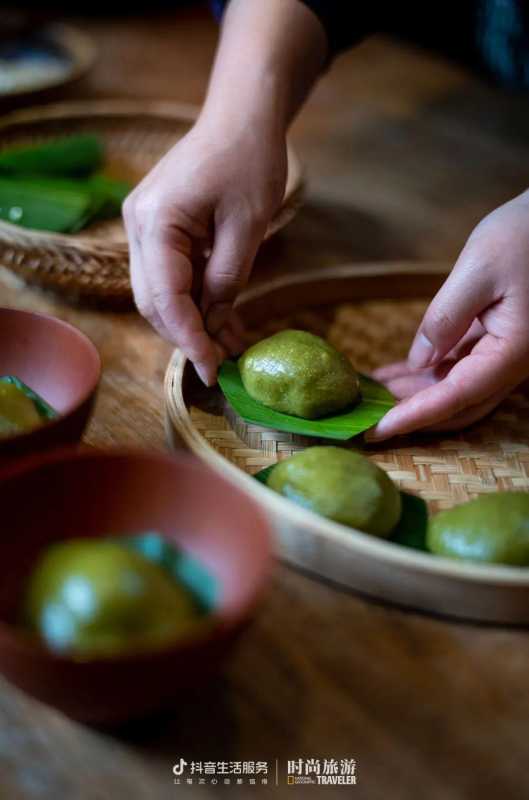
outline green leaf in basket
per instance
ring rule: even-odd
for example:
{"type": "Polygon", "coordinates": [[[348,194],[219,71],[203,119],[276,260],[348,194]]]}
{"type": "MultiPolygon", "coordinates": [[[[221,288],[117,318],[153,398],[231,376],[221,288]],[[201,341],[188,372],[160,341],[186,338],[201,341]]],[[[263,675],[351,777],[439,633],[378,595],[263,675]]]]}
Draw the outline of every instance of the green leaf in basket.
{"type": "Polygon", "coordinates": [[[254,478],[265,485],[267,485],[268,478],[274,468],[276,464],[271,465],[271,466],[264,468],[258,472],[253,475],[254,478]]]}
{"type": "Polygon", "coordinates": [[[93,196],[95,200],[99,202],[99,209],[93,219],[106,219],[120,216],[123,202],[132,189],[131,184],[111,178],[102,174],[96,174],[87,180],[86,184],[93,196]]]}
{"type": "Polygon", "coordinates": [[[58,413],[41,397],[23,382],[15,376],[0,376],[0,382],[12,384],[22,391],[33,403],[38,413],[42,419],[51,420],[58,418],[58,413]]]}
{"type": "Polygon", "coordinates": [[[62,233],[79,231],[94,216],[94,200],[92,192],[82,185],[74,186],[34,177],[25,179],[0,177],[0,219],[27,228],[62,233]]]}
{"type": "Polygon", "coordinates": [[[391,541],[410,548],[423,551],[427,551],[426,542],[426,536],[428,524],[428,509],[426,503],[421,497],[405,492],[401,491],[402,507],[402,513],[400,521],[391,536],[391,541]]]}
{"type": "Polygon", "coordinates": [[[218,604],[219,590],[217,581],[201,563],[198,559],[183,551],[171,545],[165,538],[154,532],[149,532],[120,538],[119,542],[165,569],[175,581],[186,587],[195,598],[198,609],[204,613],[208,613],[218,604]]]}
{"type": "MultiPolygon", "coordinates": [[[[428,511],[426,503],[421,497],[401,491],[402,511],[401,517],[389,540],[397,544],[414,549],[428,552],[426,545],[426,537],[428,522],[428,511]]],[[[276,463],[254,474],[254,478],[266,486],[267,481],[276,463]]]]}
{"type": "Polygon", "coordinates": [[[222,391],[232,407],[246,422],[283,431],[307,436],[341,440],[348,440],[374,426],[395,404],[395,399],[382,385],[364,375],[359,375],[361,399],[357,404],[341,413],[314,420],[308,420],[274,411],[251,398],[244,388],[237,363],[227,359],[220,367],[218,380],[222,391]]]}
{"type": "Polygon", "coordinates": [[[42,144],[26,147],[11,147],[0,151],[0,172],[7,175],[22,174],[73,177],[87,175],[100,168],[103,162],[104,152],[102,142],[97,136],[85,134],[59,138],[42,144]]]}
{"type": "Polygon", "coordinates": [[[28,228],[63,233],[75,233],[94,220],[110,218],[121,215],[121,204],[131,189],[129,184],[97,174],[87,179],[74,180],[70,179],[41,177],[37,176],[0,178],[0,219],[28,228]]]}

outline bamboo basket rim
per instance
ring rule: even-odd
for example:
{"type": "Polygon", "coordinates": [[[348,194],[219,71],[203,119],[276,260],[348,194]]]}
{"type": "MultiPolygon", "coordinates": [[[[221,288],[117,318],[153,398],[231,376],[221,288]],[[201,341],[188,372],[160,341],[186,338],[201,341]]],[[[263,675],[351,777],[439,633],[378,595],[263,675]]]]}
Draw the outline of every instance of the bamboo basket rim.
{"type": "Polygon", "coordinates": [[[91,69],[95,62],[97,54],[97,50],[94,40],[78,27],[65,23],[56,22],[45,26],[42,30],[44,37],[64,50],[70,60],[70,68],[66,70],[63,75],[50,80],[45,84],[37,86],[11,90],[0,95],[0,101],[39,95],[62,86],[69,85],[82,77],[91,69]]]}
{"type": "MultiPolygon", "coordinates": [[[[35,124],[48,121],[73,121],[89,117],[100,118],[125,117],[162,118],[192,124],[197,120],[201,109],[199,105],[166,100],[152,100],[106,99],[46,104],[11,112],[0,117],[0,136],[12,127],[35,124]]],[[[56,233],[25,228],[0,220],[0,232],[18,239],[22,236],[36,246],[52,246],[68,249],[81,249],[86,252],[117,257],[128,255],[128,244],[126,240],[108,242],[103,238],[99,239],[89,236],[56,233]]],[[[300,161],[291,144],[287,141],[288,165],[288,175],[284,198],[282,204],[273,220],[265,238],[269,236],[289,221],[298,208],[304,185],[304,171],[300,161]]]]}
{"type": "MultiPolygon", "coordinates": [[[[529,587],[529,567],[518,567],[506,565],[489,565],[460,562],[407,548],[389,540],[381,539],[323,518],[296,505],[270,490],[219,454],[194,427],[183,394],[184,371],[193,367],[177,348],[173,353],[165,373],[164,390],[166,402],[166,424],[174,426],[188,447],[218,471],[244,489],[268,510],[273,512],[287,523],[298,524],[316,534],[322,535],[347,549],[352,544],[364,555],[417,572],[434,574],[475,584],[487,584],[529,587]]],[[[301,274],[281,277],[248,289],[241,294],[237,306],[243,306],[265,294],[288,288],[294,289],[301,284],[318,286],[340,278],[388,276],[415,277],[419,274],[442,277],[448,274],[447,264],[438,262],[424,263],[411,267],[409,262],[392,262],[391,269],[384,263],[352,264],[314,271],[309,276],[301,274]]],[[[321,305],[314,290],[314,307],[321,305]]]]}

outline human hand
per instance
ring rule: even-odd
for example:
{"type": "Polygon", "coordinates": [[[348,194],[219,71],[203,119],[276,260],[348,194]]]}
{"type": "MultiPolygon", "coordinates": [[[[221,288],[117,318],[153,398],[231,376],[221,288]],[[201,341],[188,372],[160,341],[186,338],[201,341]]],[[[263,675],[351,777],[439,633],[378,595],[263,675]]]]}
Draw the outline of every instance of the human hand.
{"type": "Polygon", "coordinates": [[[489,413],[516,387],[529,377],[529,191],[493,211],[474,230],[447,280],[430,305],[420,326],[406,361],[380,368],[373,373],[400,401],[369,434],[369,441],[379,441],[421,429],[437,431],[456,430],[469,425],[489,413]]]}
{"type": "Polygon", "coordinates": [[[205,117],[163,158],[127,199],[124,206],[124,216],[130,247],[131,279],[135,300],[139,310],[163,337],[176,344],[193,363],[205,385],[214,384],[218,366],[225,353],[232,354],[243,348],[232,307],[238,293],[248,279],[256,253],[271,218],[282,201],[286,179],[287,164],[285,135],[261,126],[257,129],[205,117]]]}

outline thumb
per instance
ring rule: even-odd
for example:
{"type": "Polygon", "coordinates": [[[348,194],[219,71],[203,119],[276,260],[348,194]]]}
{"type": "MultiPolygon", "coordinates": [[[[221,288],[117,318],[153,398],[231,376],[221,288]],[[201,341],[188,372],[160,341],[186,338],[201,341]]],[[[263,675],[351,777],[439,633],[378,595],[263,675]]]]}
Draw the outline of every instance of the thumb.
{"type": "Polygon", "coordinates": [[[263,232],[260,226],[234,218],[221,225],[216,232],[213,249],[204,274],[202,302],[201,307],[208,332],[214,336],[221,330],[230,317],[233,304],[239,292],[247,283],[256,253],[262,239],[263,232]]]}
{"type": "Polygon", "coordinates": [[[421,369],[439,363],[460,340],[471,326],[475,318],[493,302],[493,288],[488,278],[486,267],[478,263],[475,267],[459,261],[427,309],[409,352],[408,363],[412,369],[421,369]]]}

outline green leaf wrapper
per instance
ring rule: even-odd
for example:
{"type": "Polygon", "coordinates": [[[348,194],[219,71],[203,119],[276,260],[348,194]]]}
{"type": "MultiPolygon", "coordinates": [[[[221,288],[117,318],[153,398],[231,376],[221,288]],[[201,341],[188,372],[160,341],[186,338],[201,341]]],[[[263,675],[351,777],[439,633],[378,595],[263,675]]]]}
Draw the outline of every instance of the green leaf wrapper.
{"type": "Polygon", "coordinates": [[[87,179],[79,180],[35,176],[19,177],[0,177],[0,219],[27,228],[62,233],[73,233],[77,232],[95,220],[120,216],[122,203],[131,188],[129,184],[109,178],[103,175],[95,175],[87,179]]]}
{"type": "MultiPolygon", "coordinates": [[[[402,509],[402,514],[398,524],[387,541],[421,551],[428,552],[426,545],[426,535],[428,523],[428,511],[426,503],[421,497],[401,491],[402,509]]],[[[276,463],[257,472],[253,477],[266,486],[268,478],[276,465],[276,463]]]]}
{"type": "Polygon", "coordinates": [[[232,407],[246,422],[300,435],[346,441],[364,432],[378,423],[382,418],[395,404],[395,399],[382,385],[364,375],[359,375],[361,399],[357,404],[341,413],[314,420],[309,420],[274,411],[251,398],[244,388],[237,363],[227,359],[220,367],[218,379],[221,390],[232,407]]]}
{"type": "Polygon", "coordinates": [[[0,219],[29,229],[65,233],[75,232],[84,227],[94,214],[94,201],[91,193],[86,187],[66,185],[39,178],[8,178],[0,177],[0,219]]]}
{"type": "Polygon", "coordinates": [[[104,149],[101,141],[97,136],[86,134],[60,138],[37,145],[26,147],[13,147],[0,151],[0,172],[6,175],[23,174],[71,177],[85,176],[97,170],[102,166],[104,157],[104,149]]]}
{"type": "Polygon", "coordinates": [[[407,547],[425,552],[429,552],[426,543],[426,537],[428,525],[428,508],[426,503],[421,497],[405,492],[401,491],[402,507],[402,514],[399,522],[397,526],[393,531],[389,540],[396,543],[407,547]]]}
{"type": "Polygon", "coordinates": [[[219,589],[216,579],[205,568],[198,559],[171,545],[165,538],[154,532],[147,533],[119,538],[119,542],[160,566],[168,572],[174,580],[184,586],[195,598],[199,610],[205,614],[213,610],[218,601],[219,589]]]}

